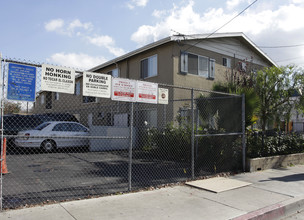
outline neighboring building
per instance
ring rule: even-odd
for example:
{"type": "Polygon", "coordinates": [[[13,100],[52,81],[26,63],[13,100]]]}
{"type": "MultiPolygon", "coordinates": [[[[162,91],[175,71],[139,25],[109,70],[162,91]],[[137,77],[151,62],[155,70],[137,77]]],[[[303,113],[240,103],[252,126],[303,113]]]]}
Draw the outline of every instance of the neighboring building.
{"type": "MultiPolygon", "coordinates": [[[[211,90],[214,82],[225,81],[236,71],[247,72],[253,72],[261,68],[276,65],[273,61],[249,39],[242,33],[223,33],[221,34],[185,36],[181,35],[168,37],[145,46],[90,69],[89,71],[94,72],[110,74],[114,77],[127,78],[178,86],[198,88],[206,90],[211,90]]],[[[34,113],[55,112],[66,112],[74,114],[85,125],[92,123],[108,126],[111,125],[126,125],[128,119],[127,108],[127,104],[115,102],[93,97],[86,97],[82,95],[82,76],[76,78],[75,95],[53,93],[51,92],[41,92],[37,99],[34,109],[34,113]]],[[[157,117],[161,110],[157,107],[149,105],[146,111],[141,110],[140,117],[142,121],[146,121],[155,126],[159,121],[157,117]]],[[[181,99],[190,99],[189,94],[180,89],[170,90],[170,100],[181,99]]],[[[171,120],[181,107],[181,103],[176,103],[170,107],[172,114],[167,120],[171,120]]]]}
{"type": "MultiPolygon", "coordinates": [[[[286,132],[292,132],[303,133],[304,131],[304,115],[302,111],[297,109],[296,109],[295,105],[291,110],[290,115],[288,122],[284,121],[281,122],[281,124],[283,124],[284,129],[280,129],[286,132]]],[[[292,100],[295,102],[300,100],[301,93],[300,89],[299,91],[295,92],[294,97],[293,95],[292,100]]]]}

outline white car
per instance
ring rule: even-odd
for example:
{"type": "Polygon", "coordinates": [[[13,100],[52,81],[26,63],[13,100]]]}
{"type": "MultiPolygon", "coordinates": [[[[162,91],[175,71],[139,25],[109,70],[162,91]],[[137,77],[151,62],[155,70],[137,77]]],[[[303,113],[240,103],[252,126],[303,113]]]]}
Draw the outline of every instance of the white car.
{"type": "Polygon", "coordinates": [[[18,136],[15,140],[15,144],[19,147],[30,148],[41,148],[46,151],[49,152],[57,148],[68,147],[89,146],[89,139],[85,137],[89,136],[89,129],[79,123],[75,122],[61,121],[52,121],[50,122],[45,122],[41,124],[35,128],[31,130],[27,130],[18,132],[18,136]]]}

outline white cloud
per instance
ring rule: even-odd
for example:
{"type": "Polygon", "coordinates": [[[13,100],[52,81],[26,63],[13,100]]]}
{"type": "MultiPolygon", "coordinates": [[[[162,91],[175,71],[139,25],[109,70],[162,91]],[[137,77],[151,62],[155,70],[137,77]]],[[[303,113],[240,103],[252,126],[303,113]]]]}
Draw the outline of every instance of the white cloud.
{"type": "Polygon", "coordinates": [[[104,47],[108,49],[110,53],[111,53],[116,56],[120,56],[126,53],[125,52],[122,48],[115,47],[115,41],[109,36],[105,35],[103,36],[87,37],[87,38],[91,44],[95,45],[99,47],[104,47]]]}
{"type": "Polygon", "coordinates": [[[109,36],[106,35],[104,36],[88,37],[89,42],[97,46],[101,47],[105,47],[109,45],[113,45],[114,44],[114,40],[109,36]]]}
{"type": "MultiPolygon", "coordinates": [[[[90,22],[84,23],[83,23],[78,19],[76,19],[68,23],[67,23],[62,19],[54,19],[46,23],[45,24],[45,29],[50,32],[56,32],[63,35],[73,36],[74,32],[75,33],[75,29],[82,29],[87,31],[92,30],[93,26],[90,22]]],[[[77,35],[81,35],[81,33],[79,30],[76,34],[77,35]]]]}
{"type": "Polygon", "coordinates": [[[45,24],[45,28],[46,30],[51,32],[52,31],[57,31],[62,29],[64,25],[64,21],[61,19],[55,19],[50,21],[46,23],[45,24]]]}
{"type": "MultiPolygon", "coordinates": [[[[131,39],[141,46],[168,36],[170,34],[170,30],[174,30],[180,33],[184,34],[211,33],[220,27],[236,15],[236,13],[225,12],[222,8],[211,8],[200,14],[194,11],[194,2],[190,0],[185,4],[187,5],[177,7],[176,5],[166,13],[155,13],[158,17],[158,22],[153,25],[142,25],[132,34],[131,39]]],[[[299,21],[304,20],[304,7],[298,7],[293,4],[286,4],[276,9],[258,10],[251,8],[223,28],[218,32],[243,32],[247,34],[257,35],[266,31],[274,31],[278,30],[286,32],[297,30],[300,30],[304,36],[304,23],[299,21]]],[[[244,0],[232,0],[229,2],[237,4],[244,0]]],[[[292,0],[296,2],[300,0],[292,0]]]]}
{"type": "Polygon", "coordinates": [[[304,0],[291,0],[292,3],[296,4],[300,3],[304,3],[304,0]]]}
{"type": "Polygon", "coordinates": [[[90,30],[94,27],[93,26],[90,22],[84,23],[80,22],[80,20],[78,19],[76,19],[70,23],[68,27],[68,30],[72,31],[73,33],[75,29],[78,28],[82,28],[86,30],[90,30]]]}
{"type": "Polygon", "coordinates": [[[154,10],[152,14],[153,16],[157,18],[161,18],[163,16],[167,13],[165,10],[154,10]]]}
{"type": "Polygon", "coordinates": [[[74,68],[78,68],[82,70],[85,70],[96,66],[107,61],[107,59],[103,57],[93,57],[86,54],[80,53],[54,53],[48,60],[48,61],[59,65],[74,68]]]}
{"type": "Polygon", "coordinates": [[[241,3],[245,1],[246,0],[228,0],[226,3],[228,9],[230,10],[236,7],[241,3]]]}
{"type": "Polygon", "coordinates": [[[95,45],[99,47],[104,47],[112,54],[116,56],[120,56],[124,54],[125,52],[123,49],[115,46],[115,42],[112,37],[105,35],[98,36],[92,37],[90,36],[93,29],[93,26],[91,22],[82,23],[79,19],[76,19],[68,23],[64,22],[64,20],[60,19],[55,19],[50,21],[45,24],[45,29],[48,31],[52,31],[57,33],[60,34],[72,37],[79,37],[86,40],[87,41],[91,44],[95,45]]]}
{"type": "Polygon", "coordinates": [[[147,4],[149,0],[131,0],[131,1],[127,3],[127,7],[132,10],[133,9],[136,7],[145,7],[147,4]]]}

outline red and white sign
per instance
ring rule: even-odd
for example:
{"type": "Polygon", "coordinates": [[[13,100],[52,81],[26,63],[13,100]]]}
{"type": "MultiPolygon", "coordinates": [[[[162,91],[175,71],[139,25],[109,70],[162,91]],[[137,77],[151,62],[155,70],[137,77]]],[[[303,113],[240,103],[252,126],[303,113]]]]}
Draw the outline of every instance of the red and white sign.
{"type": "Polygon", "coordinates": [[[117,101],[122,101],[135,102],[136,100],[136,82],[137,81],[133,80],[118,78],[113,78],[112,81],[112,92],[111,99],[117,101]]]}
{"type": "Polygon", "coordinates": [[[157,104],[158,100],[158,84],[149,82],[141,81],[137,81],[137,94],[136,101],[139,102],[146,103],[157,104]]]}

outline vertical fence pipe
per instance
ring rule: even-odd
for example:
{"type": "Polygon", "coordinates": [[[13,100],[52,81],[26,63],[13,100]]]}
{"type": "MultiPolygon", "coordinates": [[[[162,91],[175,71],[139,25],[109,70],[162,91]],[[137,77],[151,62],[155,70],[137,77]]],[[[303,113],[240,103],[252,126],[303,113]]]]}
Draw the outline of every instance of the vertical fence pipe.
{"type": "Polygon", "coordinates": [[[167,110],[166,105],[163,105],[163,119],[164,123],[163,124],[163,128],[165,128],[167,124],[167,117],[166,113],[167,115],[167,110]]]}
{"type": "MultiPolygon", "coordinates": [[[[3,98],[2,100],[3,95],[2,93],[1,98],[1,116],[1,143],[0,166],[0,213],[2,210],[3,192],[2,181],[2,165],[3,149],[3,125],[2,108],[2,104],[3,98]]],[[[0,76],[1,78],[2,70],[2,55],[0,52],[0,76]]],[[[4,80],[2,80],[2,89],[4,85],[4,80]]],[[[3,93],[3,88],[2,91],[3,93]]]]}
{"type": "Polygon", "coordinates": [[[2,90],[2,91],[0,103],[1,117],[1,143],[0,166],[0,212],[2,211],[3,207],[3,182],[2,165],[3,156],[4,151],[3,144],[4,143],[3,140],[4,122],[3,122],[4,104],[4,88],[5,70],[5,66],[3,69],[3,73],[2,70],[2,55],[0,52],[0,78],[2,73],[2,90]]]}
{"type": "Polygon", "coordinates": [[[192,179],[194,179],[194,144],[195,146],[194,139],[195,139],[194,137],[194,133],[195,125],[194,127],[195,122],[194,115],[194,90],[192,87],[191,92],[191,104],[192,118],[191,116],[192,120],[192,125],[191,142],[191,167],[192,175],[192,179]]]}
{"type": "MultiPolygon", "coordinates": [[[[197,107],[196,114],[196,133],[194,134],[198,134],[199,122],[199,110],[197,107]]],[[[199,142],[198,138],[195,138],[195,157],[197,160],[198,156],[198,140],[199,142]]]]}
{"type": "Polygon", "coordinates": [[[245,173],[246,169],[246,139],[245,122],[245,96],[246,95],[242,94],[242,154],[243,170],[245,173]]]}
{"type": "Polygon", "coordinates": [[[133,140],[133,124],[134,108],[134,103],[132,102],[131,101],[130,118],[130,137],[129,154],[129,159],[128,176],[128,190],[131,191],[132,187],[132,156],[133,140]]]}

